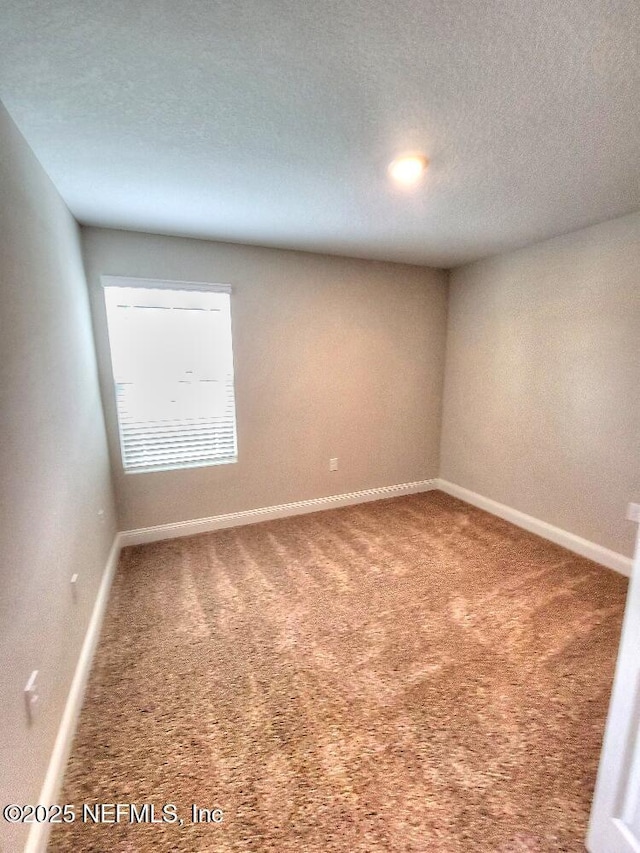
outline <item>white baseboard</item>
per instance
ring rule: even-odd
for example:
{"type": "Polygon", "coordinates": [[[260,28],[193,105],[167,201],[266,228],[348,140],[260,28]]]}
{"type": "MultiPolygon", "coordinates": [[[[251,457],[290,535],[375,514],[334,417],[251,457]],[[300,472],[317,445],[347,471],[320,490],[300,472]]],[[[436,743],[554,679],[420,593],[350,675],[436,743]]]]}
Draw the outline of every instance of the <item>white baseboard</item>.
{"type": "Polygon", "coordinates": [[[531,516],[460,486],[438,478],[436,488],[512,523],[524,529],[604,566],[627,576],[631,576],[632,559],[531,516]]]}
{"type": "Polygon", "coordinates": [[[437,488],[435,479],[424,480],[295,502],[209,517],[125,531],[120,534],[122,546],[137,545],[156,541],[187,536],[210,531],[320,511],[327,509],[357,504],[397,496],[429,491],[437,488]]]}
{"type": "MultiPolygon", "coordinates": [[[[37,803],[47,806],[56,802],[62,785],[64,774],[85,692],[86,686],[109,597],[109,593],[118,562],[121,547],[121,535],[117,533],[108,557],[78,660],[42,788],[37,803]]],[[[51,825],[45,822],[32,824],[23,853],[45,853],[51,825]]]]}

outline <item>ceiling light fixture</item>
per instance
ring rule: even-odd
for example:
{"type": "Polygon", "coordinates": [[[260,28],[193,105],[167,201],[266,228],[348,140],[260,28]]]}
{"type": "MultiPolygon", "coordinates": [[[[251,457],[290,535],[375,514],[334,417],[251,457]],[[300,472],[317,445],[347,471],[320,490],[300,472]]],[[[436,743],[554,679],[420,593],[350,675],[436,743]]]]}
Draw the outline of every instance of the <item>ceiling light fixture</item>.
{"type": "Polygon", "coordinates": [[[429,162],[427,157],[421,154],[412,154],[402,156],[392,161],[388,168],[389,174],[393,180],[405,187],[412,187],[417,185],[423,178],[429,162]]]}

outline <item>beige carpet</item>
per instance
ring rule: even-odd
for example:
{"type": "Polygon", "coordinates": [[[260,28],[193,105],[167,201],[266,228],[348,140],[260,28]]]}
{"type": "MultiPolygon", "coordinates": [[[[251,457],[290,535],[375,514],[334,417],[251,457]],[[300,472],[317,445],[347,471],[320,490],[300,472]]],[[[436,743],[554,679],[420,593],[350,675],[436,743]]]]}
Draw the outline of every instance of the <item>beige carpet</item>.
{"type": "Polygon", "coordinates": [[[154,803],[158,820],[163,803],[176,804],[185,825],[72,824],[53,830],[50,851],[141,851],[312,853],[523,851],[582,851],[626,593],[626,579],[441,493],[433,492],[129,549],[123,553],[60,801],[80,803],[154,803]],[[191,824],[191,804],[224,810],[222,824],[191,824]]]}

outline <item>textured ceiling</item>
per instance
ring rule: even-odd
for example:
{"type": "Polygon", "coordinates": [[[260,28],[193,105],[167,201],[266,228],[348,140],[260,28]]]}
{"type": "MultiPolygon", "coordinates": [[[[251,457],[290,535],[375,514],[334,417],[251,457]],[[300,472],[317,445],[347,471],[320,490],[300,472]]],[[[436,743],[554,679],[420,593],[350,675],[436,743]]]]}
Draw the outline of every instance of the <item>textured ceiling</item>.
{"type": "Polygon", "coordinates": [[[640,209],[640,6],[637,0],[231,0],[0,0],[0,96],[78,220],[87,223],[444,266],[450,266],[640,209]],[[415,148],[432,159],[427,181],[410,194],[390,186],[385,167],[394,154],[415,148]]]}

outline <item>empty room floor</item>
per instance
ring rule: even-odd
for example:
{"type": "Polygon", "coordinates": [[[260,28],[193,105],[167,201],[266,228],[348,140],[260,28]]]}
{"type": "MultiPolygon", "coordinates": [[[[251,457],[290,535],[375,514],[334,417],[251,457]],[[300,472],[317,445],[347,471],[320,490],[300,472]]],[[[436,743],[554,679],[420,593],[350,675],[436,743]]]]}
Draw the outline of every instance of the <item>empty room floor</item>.
{"type": "Polygon", "coordinates": [[[85,851],[185,851],[297,853],[524,851],[582,851],[612,680],[627,585],[623,577],[440,492],[431,492],[126,549],[123,553],[98,648],[60,802],[154,804],[157,821],[163,804],[174,804],[184,824],[71,824],[53,828],[49,851],[85,851]],[[222,811],[221,823],[193,823],[192,805],[222,811]]]}

